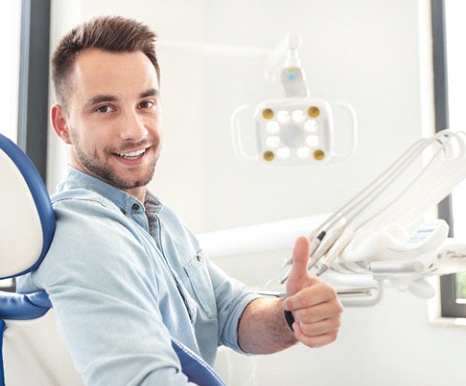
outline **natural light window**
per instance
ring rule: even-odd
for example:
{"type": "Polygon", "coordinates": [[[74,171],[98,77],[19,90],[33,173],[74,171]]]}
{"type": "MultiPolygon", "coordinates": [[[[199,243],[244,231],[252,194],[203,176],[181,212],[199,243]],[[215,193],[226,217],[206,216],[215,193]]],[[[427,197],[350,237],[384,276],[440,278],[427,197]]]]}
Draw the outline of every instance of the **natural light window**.
{"type": "MultiPolygon", "coordinates": [[[[444,9],[445,55],[446,68],[436,69],[436,76],[438,71],[446,71],[446,87],[447,91],[445,105],[437,106],[442,112],[446,112],[446,116],[449,123],[448,127],[436,128],[441,129],[448,128],[455,131],[466,131],[463,119],[464,90],[466,85],[466,75],[464,70],[466,66],[466,59],[464,55],[464,44],[462,40],[466,32],[466,27],[463,20],[466,9],[466,3],[461,1],[448,1],[444,0],[437,3],[443,5],[444,9]]],[[[466,272],[441,277],[440,281],[441,295],[440,309],[439,317],[448,318],[458,325],[465,325],[466,318],[466,299],[466,272]]],[[[466,182],[462,181],[453,191],[451,197],[451,228],[453,237],[462,240],[466,240],[466,182]]],[[[443,54],[439,48],[434,46],[438,53],[443,54]]]]}
{"type": "MultiPolygon", "coordinates": [[[[464,16],[466,13],[466,2],[460,1],[445,1],[445,14],[447,46],[448,97],[450,128],[456,130],[466,131],[464,116],[464,92],[466,85],[466,58],[464,54],[464,37],[466,33],[466,27],[464,23],[464,16]]],[[[454,225],[454,236],[460,238],[466,238],[466,183],[462,182],[454,191],[452,195],[452,209],[454,225]]],[[[456,275],[456,293],[458,303],[466,304],[466,273],[456,275]]]]}

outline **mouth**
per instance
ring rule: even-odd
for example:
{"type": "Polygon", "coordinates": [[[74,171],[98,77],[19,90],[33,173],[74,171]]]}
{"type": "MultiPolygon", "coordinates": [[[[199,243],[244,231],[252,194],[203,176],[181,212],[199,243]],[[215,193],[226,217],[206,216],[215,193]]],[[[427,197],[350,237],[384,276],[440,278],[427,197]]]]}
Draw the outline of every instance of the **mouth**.
{"type": "Polygon", "coordinates": [[[140,158],[143,157],[146,152],[148,148],[145,148],[125,153],[113,153],[117,156],[124,159],[129,160],[135,160],[140,158]]]}

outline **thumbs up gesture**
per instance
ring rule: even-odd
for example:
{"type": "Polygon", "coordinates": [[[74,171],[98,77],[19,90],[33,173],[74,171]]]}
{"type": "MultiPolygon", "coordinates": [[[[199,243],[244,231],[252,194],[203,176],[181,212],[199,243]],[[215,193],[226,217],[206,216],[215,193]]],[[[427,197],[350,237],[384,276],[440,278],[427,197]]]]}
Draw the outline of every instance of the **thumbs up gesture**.
{"type": "Polygon", "coordinates": [[[334,341],[337,337],[338,331],[340,324],[340,319],[343,308],[337,297],[335,289],[328,284],[316,278],[310,276],[307,269],[310,247],[308,238],[304,237],[299,237],[295,244],[292,257],[292,268],[287,281],[287,298],[284,300],[283,305],[285,311],[290,311],[294,319],[292,327],[296,339],[309,347],[317,347],[325,345],[334,341]]]}

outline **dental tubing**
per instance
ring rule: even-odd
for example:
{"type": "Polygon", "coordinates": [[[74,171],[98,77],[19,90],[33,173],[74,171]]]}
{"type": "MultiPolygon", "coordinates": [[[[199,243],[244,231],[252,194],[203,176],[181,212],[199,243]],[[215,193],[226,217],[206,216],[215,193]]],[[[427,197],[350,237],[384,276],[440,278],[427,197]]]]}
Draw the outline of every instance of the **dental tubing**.
{"type": "MultiPolygon", "coordinates": [[[[316,276],[320,275],[330,268],[332,264],[337,261],[344,250],[359,231],[374,231],[394,222],[406,227],[413,225],[427,210],[447,196],[456,185],[466,177],[466,133],[443,130],[428,138],[423,138],[417,141],[382,173],[344,205],[329,217],[310,234],[311,246],[309,269],[316,268],[316,276]]],[[[278,280],[282,284],[287,280],[291,259],[286,261],[280,272],[287,268],[287,273],[278,280]]]]}

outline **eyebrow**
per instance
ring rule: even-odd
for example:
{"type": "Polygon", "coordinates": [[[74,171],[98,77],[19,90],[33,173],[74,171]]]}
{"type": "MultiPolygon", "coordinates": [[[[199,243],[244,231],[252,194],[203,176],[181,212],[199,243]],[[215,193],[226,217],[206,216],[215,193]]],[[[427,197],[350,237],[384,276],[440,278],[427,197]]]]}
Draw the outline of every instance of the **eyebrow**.
{"type": "Polygon", "coordinates": [[[97,104],[104,102],[112,102],[117,100],[118,99],[114,96],[110,95],[98,95],[94,97],[90,99],[89,98],[87,105],[91,106],[97,104]]]}
{"type": "Polygon", "coordinates": [[[159,91],[157,89],[153,88],[152,88],[140,93],[140,97],[143,98],[151,96],[155,96],[158,97],[159,95],[159,91]]]}
{"type": "MultiPolygon", "coordinates": [[[[115,96],[113,95],[109,95],[103,94],[102,95],[98,95],[90,99],[87,104],[89,106],[97,104],[104,102],[113,102],[119,99],[115,96]]],[[[159,92],[156,88],[152,88],[147,90],[140,93],[139,96],[141,98],[145,98],[151,96],[159,96],[159,92]]]]}

